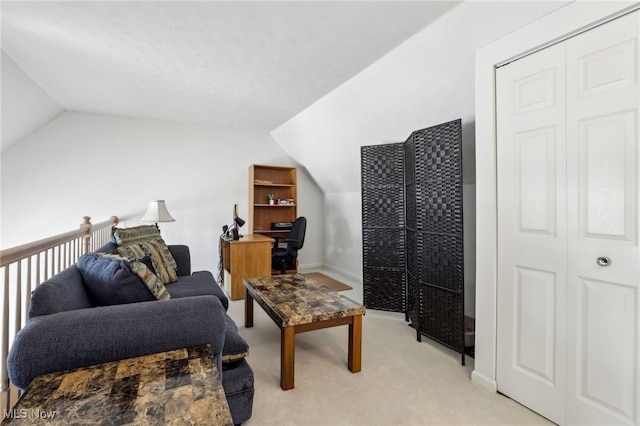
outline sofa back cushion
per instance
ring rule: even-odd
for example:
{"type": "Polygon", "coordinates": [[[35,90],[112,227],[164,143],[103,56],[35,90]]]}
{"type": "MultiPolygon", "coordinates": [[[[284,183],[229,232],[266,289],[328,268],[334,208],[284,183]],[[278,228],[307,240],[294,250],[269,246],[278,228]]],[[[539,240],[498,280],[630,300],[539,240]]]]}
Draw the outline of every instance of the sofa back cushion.
{"type": "Polygon", "coordinates": [[[42,315],[46,315],[60,312],[93,307],[93,304],[85,288],[82,276],[77,267],[74,265],[52,277],[38,286],[32,293],[29,314],[30,318],[42,315]]]}
{"type": "Polygon", "coordinates": [[[169,299],[170,297],[162,283],[148,267],[145,263],[135,260],[130,261],[119,256],[91,253],[83,256],[78,260],[77,265],[88,292],[95,304],[101,306],[169,299]]]}

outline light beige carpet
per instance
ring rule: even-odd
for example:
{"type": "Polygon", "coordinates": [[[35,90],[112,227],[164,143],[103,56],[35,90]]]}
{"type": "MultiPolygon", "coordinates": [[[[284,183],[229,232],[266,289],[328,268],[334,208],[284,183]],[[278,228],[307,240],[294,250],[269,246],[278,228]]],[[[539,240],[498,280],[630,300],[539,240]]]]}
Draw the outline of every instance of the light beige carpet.
{"type": "MultiPolygon", "coordinates": [[[[553,426],[553,424],[512,400],[471,383],[470,374],[473,367],[473,359],[467,357],[467,366],[461,366],[459,355],[426,338],[417,343],[414,330],[404,321],[404,315],[371,310],[363,317],[362,371],[354,374],[347,369],[348,327],[341,326],[297,334],[295,353],[295,388],[284,392],[280,387],[280,330],[259,306],[254,306],[254,328],[244,328],[244,301],[231,301],[229,313],[239,326],[239,332],[250,345],[248,361],[255,374],[255,393],[252,417],[246,422],[246,426],[418,426],[428,425],[516,426],[553,426]]],[[[352,290],[345,291],[343,295],[361,301],[361,296],[355,293],[361,288],[354,282],[352,290]]]]}
{"type": "Polygon", "coordinates": [[[301,274],[308,278],[309,278],[320,283],[326,287],[332,290],[337,291],[351,290],[352,287],[343,283],[342,282],[325,275],[319,272],[310,272],[312,273],[307,273],[301,274]]]}

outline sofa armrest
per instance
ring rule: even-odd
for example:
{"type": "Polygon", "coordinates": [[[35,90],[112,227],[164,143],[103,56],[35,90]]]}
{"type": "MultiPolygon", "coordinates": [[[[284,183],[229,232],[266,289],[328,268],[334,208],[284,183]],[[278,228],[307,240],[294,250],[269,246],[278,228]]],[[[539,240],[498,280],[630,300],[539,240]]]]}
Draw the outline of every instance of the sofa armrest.
{"type": "Polygon", "coordinates": [[[186,298],[108,306],[68,311],[31,318],[15,338],[9,354],[7,363],[11,382],[20,389],[25,389],[35,377],[46,373],[69,370],[106,362],[188,347],[211,344],[213,354],[218,360],[218,369],[222,372],[220,357],[223,348],[225,331],[224,310],[218,298],[214,296],[200,296],[186,298]]]}
{"type": "Polygon", "coordinates": [[[169,245],[168,247],[178,266],[177,271],[177,276],[187,276],[191,275],[191,268],[190,251],[188,245],[169,245]]]}

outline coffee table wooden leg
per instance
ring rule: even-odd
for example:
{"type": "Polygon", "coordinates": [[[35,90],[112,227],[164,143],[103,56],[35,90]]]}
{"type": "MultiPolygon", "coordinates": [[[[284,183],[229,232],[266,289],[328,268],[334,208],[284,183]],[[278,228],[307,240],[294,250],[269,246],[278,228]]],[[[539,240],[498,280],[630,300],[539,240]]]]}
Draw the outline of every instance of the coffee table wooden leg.
{"type": "Polygon", "coordinates": [[[253,299],[247,290],[245,292],[245,327],[249,328],[254,326],[253,325],[253,299]]]}
{"type": "Polygon", "coordinates": [[[288,390],[294,388],[295,349],[295,331],[294,327],[283,327],[281,330],[281,388],[284,390],[288,390]]]}
{"type": "Polygon", "coordinates": [[[361,371],[362,338],[362,315],[355,315],[351,324],[349,324],[349,337],[348,360],[348,367],[351,372],[355,373],[361,371]]]}

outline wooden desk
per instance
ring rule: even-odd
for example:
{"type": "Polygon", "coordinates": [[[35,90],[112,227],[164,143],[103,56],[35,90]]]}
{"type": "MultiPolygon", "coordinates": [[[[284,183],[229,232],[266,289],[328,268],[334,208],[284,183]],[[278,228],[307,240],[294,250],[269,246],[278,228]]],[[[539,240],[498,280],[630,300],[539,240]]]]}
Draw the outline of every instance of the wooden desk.
{"type": "Polygon", "coordinates": [[[224,285],[229,293],[231,300],[240,300],[245,298],[245,292],[242,279],[266,276],[271,276],[271,247],[274,239],[258,234],[249,234],[244,236],[237,240],[229,240],[222,238],[221,242],[223,251],[224,285]]]}

